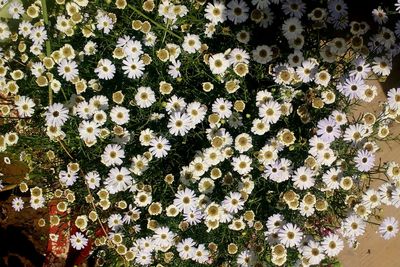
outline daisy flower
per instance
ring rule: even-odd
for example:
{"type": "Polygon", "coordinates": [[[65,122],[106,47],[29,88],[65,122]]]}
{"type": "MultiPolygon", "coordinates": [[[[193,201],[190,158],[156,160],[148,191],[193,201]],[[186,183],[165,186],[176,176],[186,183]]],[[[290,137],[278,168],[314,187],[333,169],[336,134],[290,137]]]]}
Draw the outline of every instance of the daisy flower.
{"type": "Polygon", "coordinates": [[[232,213],[234,214],[243,209],[244,202],[242,199],[242,195],[238,192],[231,192],[230,191],[229,196],[225,196],[225,198],[222,202],[222,207],[230,213],[232,213]]]}
{"type": "Polygon", "coordinates": [[[354,238],[363,235],[365,231],[366,226],[366,222],[361,218],[354,214],[352,214],[348,217],[342,222],[343,234],[346,237],[354,238]]]}
{"type": "Polygon", "coordinates": [[[76,181],[78,177],[78,174],[76,172],[64,171],[60,171],[59,176],[60,182],[66,185],[67,186],[72,186],[76,181]]]}
{"type": "Polygon", "coordinates": [[[380,24],[383,24],[387,22],[388,21],[388,17],[385,11],[379,6],[379,7],[372,10],[372,14],[374,21],[380,24]]]}
{"type": "Polygon", "coordinates": [[[213,112],[218,114],[221,118],[229,118],[232,114],[232,109],[231,111],[232,106],[233,106],[231,102],[223,98],[217,98],[212,105],[212,110],[213,112]]]}
{"type": "Polygon", "coordinates": [[[78,250],[82,250],[83,248],[87,246],[88,242],[88,240],[82,233],[78,232],[77,232],[71,236],[70,239],[71,245],[74,249],[78,250]]]}
{"type": "Polygon", "coordinates": [[[141,176],[146,169],[147,171],[149,161],[147,158],[141,155],[136,155],[138,156],[132,157],[132,164],[130,170],[132,172],[137,175],[141,176]]]}
{"type": "Polygon", "coordinates": [[[22,210],[24,205],[24,202],[21,197],[15,197],[12,201],[12,206],[14,210],[18,212],[22,210]]]}
{"type": "Polygon", "coordinates": [[[192,258],[194,253],[194,249],[196,245],[196,243],[193,239],[189,237],[182,240],[176,245],[176,248],[178,252],[181,259],[186,260],[192,258]]]}
{"type": "Polygon", "coordinates": [[[389,59],[385,57],[375,57],[373,63],[372,69],[374,73],[380,76],[385,76],[389,75],[392,69],[392,61],[389,59]]]}
{"type": "Polygon", "coordinates": [[[278,236],[280,241],[285,247],[289,248],[294,247],[298,247],[300,244],[303,234],[299,227],[291,223],[286,223],[278,232],[278,236]]]}
{"type": "Polygon", "coordinates": [[[201,42],[199,36],[194,34],[187,34],[184,38],[182,45],[183,50],[190,54],[197,52],[201,47],[201,42]]]}
{"type": "Polygon", "coordinates": [[[193,129],[193,124],[190,116],[185,113],[177,112],[173,113],[172,113],[169,119],[167,126],[171,134],[176,136],[178,135],[183,136],[187,134],[192,127],[193,129]]]}
{"type": "Polygon", "coordinates": [[[76,78],[77,78],[79,74],[78,70],[78,66],[76,62],[71,60],[63,59],[58,63],[57,71],[58,69],[58,74],[62,77],[67,81],[71,81],[76,78]]]}
{"type": "Polygon", "coordinates": [[[311,240],[312,241],[309,241],[307,245],[303,248],[303,252],[302,253],[305,258],[308,259],[309,264],[314,265],[318,265],[325,257],[323,250],[319,243],[315,241],[311,240]]]}
{"type": "Polygon", "coordinates": [[[151,250],[138,250],[137,254],[135,258],[135,263],[142,266],[146,266],[150,265],[153,261],[151,253],[151,250]]]}
{"type": "Polygon", "coordinates": [[[229,62],[230,61],[226,59],[224,54],[220,53],[213,55],[209,58],[209,65],[210,69],[213,74],[219,74],[223,75],[229,66],[230,66],[229,62]]]}
{"type": "Polygon", "coordinates": [[[356,99],[360,99],[363,92],[367,89],[367,85],[365,83],[363,79],[358,76],[349,76],[351,77],[347,78],[343,84],[339,84],[337,88],[340,92],[346,96],[351,100],[356,99]]]}
{"type": "Polygon", "coordinates": [[[91,189],[95,189],[95,188],[99,187],[100,183],[100,176],[98,172],[96,171],[92,171],[88,173],[84,177],[87,183],[89,188],[91,189]]]}
{"type": "Polygon", "coordinates": [[[87,101],[83,101],[79,103],[76,108],[76,114],[82,119],[86,120],[90,119],[93,115],[94,109],[92,105],[90,105],[87,101]]]}
{"type": "Polygon", "coordinates": [[[192,102],[187,105],[186,110],[187,113],[190,117],[193,124],[195,125],[201,122],[202,122],[205,117],[207,111],[207,107],[198,102],[192,102]]]}
{"type": "Polygon", "coordinates": [[[330,143],[340,136],[341,132],[340,131],[340,127],[333,118],[329,117],[319,121],[317,125],[318,130],[317,131],[317,135],[324,141],[328,143],[330,143]]]}
{"type": "Polygon", "coordinates": [[[119,229],[123,224],[122,215],[120,214],[111,214],[108,219],[107,221],[108,225],[111,229],[115,231],[119,229]]]}
{"type": "Polygon", "coordinates": [[[109,171],[108,176],[104,183],[106,185],[106,189],[112,194],[118,193],[118,192],[127,190],[134,182],[133,178],[130,175],[130,173],[128,169],[124,167],[119,168],[115,167],[109,171]]]}
{"type": "Polygon", "coordinates": [[[181,62],[178,60],[172,60],[170,65],[168,67],[168,73],[171,77],[177,79],[175,78],[181,77],[181,74],[179,69],[181,65],[181,62]]]}
{"type": "Polygon", "coordinates": [[[112,29],[113,29],[114,25],[112,18],[106,15],[98,15],[97,18],[97,23],[96,28],[101,31],[102,30],[105,34],[109,34],[112,29]]]}
{"type": "Polygon", "coordinates": [[[367,172],[371,170],[374,166],[375,156],[376,155],[366,150],[360,150],[357,152],[357,156],[354,159],[357,169],[362,172],[367,172]]]}
{"type": "Polygon", "coordinates": [[[272,60],[272,55],[273,55],[272,51],[270,47],[266,45],[259,45],[261,46],[257,46],[252,52],[252,57],[254,61],[261,64],[265,64],[272,60]]]}
{"type": "Polygon", "coordinates": [[[195,225],[200,223],[203,218],[203,214],[200,209],[196,209],[192,211],[190,211],[188,212],[183,214],[183,219],[190,225],[195,225]]]}
{"type": "Polygon", "coordinates": [[[140,86],[142,87],[139,87],[137,92],[135,95],[135,100],[137,105],[141,108],[147,108],[149,107],[156,102],[156,100],[154,92],[150,87],[146,87],[140,86]]]}
{"type": "MultiPolygon", "coordinates": [[[[242,251],[241,251],[237,257],[237,259],[236,261],[238,266],[240,267],[244,267],[253,266],[257,259],[257,257],[254,252],[247,249],[246,249],[242,251]]],[[[269,1],[267,0],[261,0],[264,1],[269,1]]]]}
{"type": "Polygon", "coordinates": [[[292,177],[292,181],[294,182],[294,186],[299,189],[303,190],[307,189],[311,187],[315,184],[315,180],[313,177],[313,171],[310,169],[306,167],[302,166],[303,167],[299,167],[294,173],[292,177]]]}
{"type": "Polygon", "coordinates": [[[285,20],[282,26],[283,35],[289,40],[294,39],[300,35],[303,31],[303,27],[299,19],[295,17],[285,20]]]}
{"type": "Polygon", "coordinates": [[[227,18],[233,22],[235,24],[237,24],[245,22],[248,18],[249,17],[248,12],[249,12],[249,8],[245,1],[241,0],[233,0],[228,3],[227,6],[228,9],[226,13],[227,13],[227,18]]]}
{"type": "Polygon", "coordinates": [[[149,150],[152,154],[154,157],[159,158],[165,157],[168,153],[168,152],[171,148],[169,141],[165,138],[160,136],[152,139],[149,144],[150,145],[150,149],[149,150]]]}
{"type": "Polygon", "coordinates": [[[18,1],[14,1],[9,5],[8,10],[8,12],[14,20],[15,19],[19,19],[21,16],[25,11],[22,3],[18,1]]]}
{"type": "Polygon", "coordinates": [[[143,61],[139,58],[128,57],[123,60],[123,64],[122,69],[124,70],[124,74],[128,76],[128,78],[135,79],[140,78],[143,74],[143,73],[145,66],[143,61]]]}
{"type": "Polygon", "coordinates": [[[16,102],[15,100],[15,104],[18,112],[18,116],[21,118],[30,117],[33,115],[34,111],[35,104],[31,98],[24,96],[20,96],[16,102]]]}
{"type": "Polygon", "coordinates": [[[311,60],[306,60],[301,63],[301,66],[297,67],[296,72],[297,74],[304,83],[306,83],[311,81],[314,79],[317,69],[317,64],[315,61],[311,60]]]}
{"type": "Polygon", "coordinates": [[[281,110],[281,105],[277,102],[273,100],[271,100],[263,104],[259,107],[259,115],[266,123],[271,124],[276,123],[279,119],[282,113],[281,110]]]}
{"type": "Polygon", "coordinates": [[[120,145],[116,144],[110,144],[105,147],[103,154],[101,156],[101,162],[108,167],[116,165],[120,165],[123,163],[122,159],[125,158],[125,153],[123,149],[120,145]]]}
{"type": "Polygon", "coordinates": [[[322,175],[322,179],[325,184],[326,184],[327,188],[332,190],[339,189],[340,185],[339,181],[342,176],[340,169],[336,168],[332,168],[330,169],[322,175]]]}
{"type": "Polygon", "coordinates": [[[263,135],[270,130],[270,125],[266,120],[262,119],[254,119],[252,123],[252,125],[251,132],[257,135],[263,135]]]}
{"type": "Polygon", "coordinates": [[[175,198],[173,202],[173,203],[181,212],[186,213],[190,212],[195,210],[197,205],[198,199],[194,192],[194,191],[191,190],[187,188],[183,189],[185,190],[180,190],[175,194],[175,198]]]}
{"type": "Polygon", "coordinates": [[[378,191],[374,189],[370,188],[363,194],[362,198],[362,202],[361,204],[365,206],[365,207],[369,209],[373,209],[377,207],[381,204],[380,196],[378,191]]]}
{"type": "Polygon", "coordinates": [[[388,104],[391,109],[396,110],[400,110],[400,88],[393,88],[391,89],[390,89],[387,95],[388,99],[388,104]]]}
{"type": "Polygon", "coordinates": [[[216,24],[221,23],[225,21],[227,16],[226,8],[224,4],[218,1],[213,0],[215,1],[212,3],[209,2],[206,7],[205,10],[205,18],[207,19],[214,24],[216,24]]]}
{"type": "Polygon", "coordinates": [[[264,9],[268,7],[271,3],[273,1],[269,0],[253,0],[250,2],[258,8],[256,9],[264,9]]]}
{"type": "Polygon", "coordinates": [[[290,15],[291,17],[295,17],[300,19],[303,15],[306,9],[306,5],[300,0],[286,0],[282,5],[282,9],[285,14],[286,15],[290,15]]]}
{"type": "Polygon", "coordinates": [[[241,155],[238,157],[234,157],[232,160],[232,164],[234,171],[235,171],[242,175],[248,174],[253,168],[252,165],[251,167],[252,162],[251,158],[246,155],[241,155]]]}
{"type": "Polygon", "coordinates": [[[126,55],[131,58],[139,58],[139,56],[143,54],[142,45],[139,41],[135,40],[129,40],[124,46],[123,44],[123,48],[126,55]]]}
{"type": "Polygon", "coordinates": [[[235,149],[241,153],[242,153],[247,151],[253,147],[252,143],[252,139],[250,135],[246,133],[241,133],[243,134],[239,134],[235,139],[235,149]]]}
{"type": "Polygon", "coordinates": [[[127,108],[120,106],[116,106],[111,109],[110,114],[111,120],[118,125],[122,125],[128,122],[130,117],[129,115],[129,111],[127,108]]]}
{"type": "Polygon", "coordinates": [[[163,227],[159,227],[155,230],[155,234],[153,236],[153,240],[154,244],[160,248],[164,248],[169,247],[172,245],[175,235],[168,227],[164,226],[163,227]]]}
{"type": "Polygon", "coordinates": [[[115,73],[115,65],[108,59],[100,59],[95,69],[95,73],[98,75],[99,79],[109,80],[113,78],[115,73]]]}
{"type": "Polygon", "coordinates": [[[93,121],[89,121],[83,120],[79,125],[78,129],[81,139],[88,142],[95,142],[100,133],[100,130],[97,123],[93,121]]]}
{"type": "Polygon", "coordinates": [[[358,57],[353,63],[354,67],[354,69],[349,72],[349,75],[352,76],[356,76],[356,78],[361,79],[366,79],[368,76],[371,70],[370,64],[366,62],[366,59],[362,57],[358,57]]]}
{"type": "Polygon", "coordinates": [[[65,108],[63,104],[59,103],[55,103],[48,107],[48,109],[46,113],[45,112],[46,120],[46,125],[60,127],[64,125],[68,118],[68,109],[65,108]]]}
{"type": "Polygon", "coordinates": [[[350,142],[354,144],[358,144],[361,141],[366,137],[366,129],[365,125],[361,124],[352,124],[347,127],[343,136],[345,141],[346,141],[350,142]]]}
{"type": "Polygon", "coordinates": [[[38,27],[33,27],[31,30],[29,37],[32,41],[34,44],[39,46],[43,45],[45,41],[48,38],[47,33],[43,25],[38,27]]]}
{"type": "Polygon", "coordinates": [[[395,237],[399,230],[398,224],[398,220],[393,217],[386,217],[382,222],[379,227],[379,232],[382,237],[386,240],[390,239],[394,237],[395,237]]]}
{"type": "Polygon", "coordinates": [[[334,257],[338,255],[343,249],[344,247],[344,243],[342,239],[336,234],[332,233],[329,233],[328,235],[324,237],[323,241],[321,242],[321,246],[325,254],[330,257],[334,257]]]}

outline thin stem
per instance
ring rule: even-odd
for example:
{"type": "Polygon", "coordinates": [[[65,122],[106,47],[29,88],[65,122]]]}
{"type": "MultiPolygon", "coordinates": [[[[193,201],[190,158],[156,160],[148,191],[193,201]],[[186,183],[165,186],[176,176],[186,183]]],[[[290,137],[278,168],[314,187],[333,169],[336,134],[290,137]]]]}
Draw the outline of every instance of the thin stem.
{"type": "Polygon", "coordinates": [[[134,12],[143,17],[152,23],[159,28],[163,29],[164,30],[170,34],[174,36],[180,40],[182,40],[182,37],[170,30],[166,27],[150,18],[139,10],[130,4],[128,4],[128,7],[134,11],[134,12]]]}
{"type": "MultiPolygon", "coordinates": [[[[41,0],[42,8],[42,13],[45,26],[46,26],[47,29],[49,25],[48,13],[47,9],[47,5],[46,0],[41,0]]],[[[51,44],[49,39],[48,38],[45,42],[46,50],[46,56],[49,57],[51,56],[51,44]]],[[[50,85],[49,84],[48,89],[49,105],[52,105],[53,101],[53,92],[50,85]]]]}

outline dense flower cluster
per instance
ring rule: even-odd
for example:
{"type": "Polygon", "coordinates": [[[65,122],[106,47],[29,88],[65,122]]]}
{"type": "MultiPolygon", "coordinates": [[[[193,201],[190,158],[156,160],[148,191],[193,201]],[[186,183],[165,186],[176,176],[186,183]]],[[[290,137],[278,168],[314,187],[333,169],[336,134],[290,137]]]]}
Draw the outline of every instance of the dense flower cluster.
{"type": "MultiPolygon", "coordinates": [[[[378,90],[366,80],[390,75],[393,57],[399,53],[400,21],[395,21],[400,9],[400,2],[374,8],[368,22],[354,20],[347,4],[342,0],[313,1],[285,0],[172,1],[80,0],[30,1],[11,0],[3,4],[3,17],[0,23],[0,39],[3,49],[0,55],[0,93],[6,104],[1,104],[2,126],[0,138],[0,151],[11,150],[30,165],[31,172],[20,185],[12,204],[15,210],[44,208],[49,200],[58,199],[57,210],[69,213],[73,227],[78,230],[70,235],[71,249],[82,250],[88,246],[103,261],[126,261],[135,266],[163,265],[188,266],[193,263],[215,266],[269,266],[274,265],[307,266],[333,262],[347,242],[353,245],[382,205],[400,206],[400,164],[393,162],[377,165],[378,141],[392,138],[389,128],[400,116],[400,89],[391,89],[379,112],[366,112],[355,118],[349,114],[357,104],[372,102],[378,90]],[[368,185],[380,172],[385,181],[375,190],[368,185]],[[30,204],[18,196],[30,191],[30,204]]],[[[391,217],[379,221],[379,233],[387,240],[398,233],[398,221],[391,217]]],[[[52,215],[49,224],[58,225],[60,217],[52,215]]]]}

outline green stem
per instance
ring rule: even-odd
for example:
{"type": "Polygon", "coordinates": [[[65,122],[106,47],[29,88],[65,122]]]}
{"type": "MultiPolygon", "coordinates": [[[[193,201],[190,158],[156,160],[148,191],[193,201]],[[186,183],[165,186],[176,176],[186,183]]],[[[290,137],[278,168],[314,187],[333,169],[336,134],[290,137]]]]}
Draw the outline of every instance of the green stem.
{"type": "Polygon", "coordinates": [[[182,40],[182,37],[170,30],[161,24],[157,22],[150,18],[139,10],[130,4],[128,4],[128,7],[134,11],[134,12],[143,17],[152,23],[159,28],[163,29],[165,31],[174,36],[180,40],[182,40]]]}
{"type": "MultiPolygon", "coordinates": [[[[42,8],[42,12],[44,23],[47,29],[48,29],[49,23],[46,0],[41,0],[42,8]]],[[[45,43],[46,49],[46,56],[49,57],[51,56],[51,44],[49,39],[47,39],[45,43]]],[[[49,105],[52,105],[53,99],[53,92],[50,85],[48,87],[49,105]]]]}

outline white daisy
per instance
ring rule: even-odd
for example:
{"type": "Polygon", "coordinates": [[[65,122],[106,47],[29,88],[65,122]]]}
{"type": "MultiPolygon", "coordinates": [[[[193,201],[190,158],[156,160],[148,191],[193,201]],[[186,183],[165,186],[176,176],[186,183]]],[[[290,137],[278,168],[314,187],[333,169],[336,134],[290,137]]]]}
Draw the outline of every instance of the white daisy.
{"type": "Polygon", "coordinates": [[[54,103],[53,105],[49,106],[47,112],[45,113],[46,119],[46,125],[59,127],[63,125],[67,120],[69,116],[68,115],[69,110],[65,108],[63,104],[59,103],[54,103]]]}
{"type": "Polygon", "coordinates": [[[22,210],[24,206],[24,202],[21,197],[17,197],[13,198],[12,202],[12,206],[14,210],[18,212],[22,210]]]}
{"type": "Polygon", "coordinates": [[[102,30],[105,34],[109,34],[112,29],[113,29],[114,25],[112,18],[104,14],[103,15],[97,16],[97,23],[96,27],[98,30],[102,30]]]}
{"type": "Polygon", "coordinates": [[[95,188],[99,187],[100,183],[100,176],[98,172],[96,171],[92,171],[88,173],[84,177],[87,183],[89,188],[91,189],[95,189],[95,188]]]}
{"type": "Polygon", "coordinates": [[[218,1],[216,1],[214,0],[213,4],[209,2],[206,7],[205,10],[205,18],[215,24],[221,23],[225,21],[227,16],[226,8],[224,4],[218,1]]]}
{"type": "Polygon", "coordinates": [[[122,158],[125,158],[125,152],[123,148],[120,145],[116,144],[108,144],[105,148],[103,153],[101,156],[101,162],[108,167],[116,165],[121,165],[123,162],[122,158]]]}
{"type": "Polygon", "coordinates": [[[321,243],[322,248],[326,255],[330,257],[334,257],[338,255],[343,249],[344,247],[344,243],[342,239],[337,235],[333,233],[329,233],[328,235],[324,237],[323,241],[321,243]]]}
{"type": "Polygon", "coordinates": [[[309,264],[314,265],[318,265],[325,257],[323,250],[319,243],[315,241],[311,240],[312,241],[309,241],[307,245],[303,248],[303,252],[302,253],[305,258],[308,259],[309,264]]]}
{"type": "Polygon", "coordinates": [[[186,135],[193,126],[193,124],[190,116],[185,113],[177,112],[171,114],[167,127],[169,128],[169,132],[173,135],[178,135],[182,136],[186,135]]]}
{"type": "Polygon", "coordinates": [[[66,81],[70,81],[78,77],[79,74],[78,67],[77,63],[75,61],[64,59],[62,59],[58,64],[57,71],[58,69],[58,74],[63,77],[66,81]]]}
{"type": "Polygon", "coordinates": [[[88,242],[88,240],[82,233],[78,232],[77,232],[71,236],[70,239],[71,245],[74,249],[78,250],[82,250],[83,248],[87,246],[88,242]]]}
{"type": "Polygon", "coordinates": [[[130,175],[130,173],[128,169],[124,167],[119,168],[115,167],[109,171],[108,176],[104,183],[106,186],[105,188],[112,194],[118,193],[118,192],[127,190],[134,182],[133,178],[130,175]]]}
{"type": "Polygon", "coordinates": [[[159,158],[165,157],[168,153],[168,152],[171,148],[169,141],[165,138],[160,136],[152,139],[149,144],[150,145],[150,149],[149,150],[152,154],[154,157],[159,158]]]}
{"type": "Polygon", "coordinates": [[[124,51],[127,56],[127,57],[134,58],[139,58],[139,56],[143,54],[142,46],[140,42],[136,40],[129,40],[123,47],[124,51]]]}
{"type": "Polygon", "coordinates": [[[184,38],[182,45],[183,50],[190,54],[193,53],[197,52],[201,47],[201,42],[199,36],[194,34],[187,34],[184,38]]]}
{"type": "Polygon", "coordinates": [[[379,227],[379,232],[382,237],[386,240],[390,239],[394,237],[395,237],[399,230],[398,224],[398,220],[393,217],[388,217],[384,219],[379,227]]]}
{"type": "Polygon", "coordinates": [[[128,57],[123,60],[123,64],[122,69],[124,70],[124,74],[125,74],[129,77],[127,78],[135,79],[140,78],[143,74],[143,72],[145,68],[144,62],[140,59],[138,58],[128,57]]]}
{"type": "Polygon", "coordinates": [[[187,105],[186,110],[187,113],[190,117],[194,125],[198,124],[198,123],[202,122],[205,117],[207,111],[207,107],[198,102],[192,102],[187,105]]]}
{"type": "Polygon", "coordinates": [[[307,189],[313,186],[315,183],[314,175],[312,170],[306,167],[302,166],[303,167],[299,167],[294,173],[292,177],[293,182],[295,187],[300,189],[303,190],[307,189]]]}
{"type": "Polygon", "coordinates": [[[89,121],[83,120],[79,125],[78,129],[81,139],[87,142],[92,143],[90,142],[95,142],[100,133],[100,130],[97,123],[93,121],[89,121]]]}
{"type": "Polygon", "coordinates": [[[95,69],[95,73],[98,75],[99,79],[102,79],[109,80],[113,78],[115,73],[115,65],[108,59],[100,59],[95,69]]]}
{"type": "Polygon", "coordinates": [[[230,191],[229,196],[225,196],[225,198],[222,202],[222,207],[230,213],[236,214],[234,213],[236,213],[244,208],[244,202],[242,198],[242,195],[238,192],[231,192],[230,191]]]}
{"type": "Polygon", "coordinates": [[[234,171],[235,171],[242,175],[243,175],[247,174],[254,168],[251,166],[252,162],[251,158],[246,155],[239,155],[241,156],[232,158],[232,163],[234,171]]]}
{"type": "Polygon", "coordinates": [[[186,260],[192,258],[194,253],[194,248],[196,245],[196,244],[193,239],[189,237],[184,239],[177,244],[176,247],[177,250],[181,259],[186,260]]]}
{"type": "Polygon", "coordinates": [[[209,65],[210,69],[213,74],[219,74],[223,75],[227,69],[230,65],[229,60],[226,59],[224,54],[222,53],[217,53],[219,54],[212,55],[209,59],[209,65]]]}
{"type": "Polygon", "coordinates": [[[218,114],[221,118],[228,118],[231,116],[232,112],[231,107],[232,109],[232,103],[229,101],[223,98],[217,98],[212,105],[212,110],[213,112],[218,114]]]}
{"type": "Polygon", "coordinates": [[[141,108],[147,108],[151,106],[152,104],[156,102],[156,100],[154,92],[150,87],[146,87],[140,86],[142,87],[139,87],[137,92],[135,95],[135,100],[137,105],[141,108]]]}
{"type": "Polygon", "coordinates": [[[263,104],[259,107],[259,116],[265,120],[267,122],[265,123],[271,124],[276,123],[279,119],[282,113],[281,112],[281,105],[277,102],[273,100],[271,100],[263,104]]]}
{"type": "Polygon", "coordinates": [[[18,116],[21,118],[30,117],[33,115],[34,111],[35,104],[32,99],[26,96],[20,96],[16,102],[15,100],[15,104],[18,112],[18,116]]]}
{"type": "Polygon", "coordinates": [[[129,115],[129,111],[127,108],[120,106],[116,106],[112,108],[110,112],[110,116],[112,121],[119,125],[122,125],[128,122],[130,117],[129,115]]]}
{"type": "Polygon", "coordinates": [[[239,0],[232,0],[234,1],[230,1],[227,5],[228,10],[227,11],[227,18],[233,22],[235,24],[243,23],[244,22],[248,19],[249,15],[248,16],[249,8],[245,1],[239,0]]]}
{"type": "Polygon", "coordinates": [[[300,244],[303,234],[299,227],[291,223],[286,223],[278,232],[278,236],[280,241],[284,246],[289,248],[294,247],[298,247],[300,244]]]}

